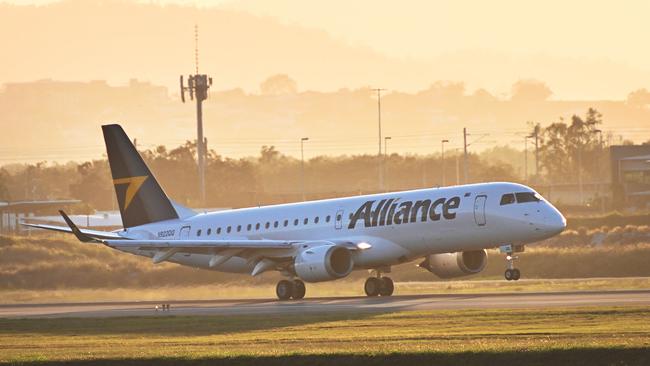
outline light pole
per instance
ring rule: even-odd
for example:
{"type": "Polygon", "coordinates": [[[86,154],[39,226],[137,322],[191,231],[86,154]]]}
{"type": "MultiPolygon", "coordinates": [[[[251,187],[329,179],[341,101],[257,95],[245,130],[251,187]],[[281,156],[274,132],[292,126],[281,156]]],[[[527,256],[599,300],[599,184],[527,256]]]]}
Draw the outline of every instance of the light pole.
{"type": "Polygon", "coordinates": [[[602,156],[603,148],[602,130],[596,129],[592,132],[599,134],[597,155],[595,159],[596,163],[596,171],[597,181],[596,179],[597,185],[597,190],[600,202],[601,212],[605,212],[604,204],[604,200],[600,193],[601,171],[600,173],[601,167],[600,160],[602,156]]]}
{"type": "Polygon", "coordinates": [[[304,137],[300,139],[301,149],[301,183],[302,201],[306,200],[305,188],[305,184],[304,161],[304,142],[309,140],[309,138],[308,137],[304,137]]]}
{"type": "MultiPolygon", "coordinates": [[[[378,100],[377,99],[378,117],[378,157],[381,157],[382,153],[381,145],[382,143],[381,120],[381,91],[384,91],[385,89],[380,88],[370,89],[376,92],[378,100]]],[[[382,162],[380,158],[379,163],[379,167],[378,171],[379,175],[379,187],[380,191],[383,190],[383,173],[382,162]]]]}
{"type": "Polygon", "coordinates": [[[467,141],[467,137],[468,133],[466,128],[463,128],[463,135],[464,155],[464,184],[468,184],[468,155],[467,148],[468,146],[467,141]]]}
{"type": "Polygon", "coordinates": [[[441,141],[441,151],[442,179],[442,186],[444,187],[446,184],[445,162],[444,148],[444,144],[449,142],[449,140],[448,139],[444,139],[442,140],[441,141]]]}
{"type": "Polygon", "coordinates": [[[386,136],[384,139],[384,155],[386,158],[387,154],[387,141],[392,139],[391,138],[390,136],[386,136]]]}
{"type": "MultiPolygon", "coordinates": [[[[387,155],[388,157],[387,152],[388,140],[392,140],[390,136],[386,136],[385,138],[384,136],[384,158],[383,156],[384,180],[388,182],[387,155]]],[[[386,191],[388,191],[388,188],[386,188],[386,191]]],[[[388,184],[385,185],[388,186],[388,184]]]]}

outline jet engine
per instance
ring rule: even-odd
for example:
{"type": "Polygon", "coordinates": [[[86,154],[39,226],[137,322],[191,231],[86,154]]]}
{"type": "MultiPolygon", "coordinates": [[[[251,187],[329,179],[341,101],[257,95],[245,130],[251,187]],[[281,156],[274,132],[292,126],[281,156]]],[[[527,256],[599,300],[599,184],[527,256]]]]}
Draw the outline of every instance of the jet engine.
{"type": "Polygon", "coordinates": [[[444,253],[427,256],[424,261],[419,266],[426,269],[442,279],[446,279],[464,276],[479,273],[487,266],[487,250],[477,250],[475,251],[470,251],[451,253],[444,253]]]}
{"type": "Polygon", "coordinates": [[[294,264],[295,273],[303,280],[307,282],[317,282],[337,279],[342,278],[350,274],[354,265],[351,253],[347,248],[335,245],[323,245],[305,249],[297,255],[294,264]]]}

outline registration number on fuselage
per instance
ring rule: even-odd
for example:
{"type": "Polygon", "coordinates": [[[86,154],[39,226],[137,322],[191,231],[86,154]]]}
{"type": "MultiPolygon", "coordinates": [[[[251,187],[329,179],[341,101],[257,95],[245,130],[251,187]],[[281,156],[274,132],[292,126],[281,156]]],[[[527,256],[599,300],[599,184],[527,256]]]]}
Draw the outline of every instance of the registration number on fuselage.
{"type": "Polygon", "coordinates": [[[158,238],[162,238],[173,237],[175,234],[175,230],[173,229],[169,229],[171,230],[165,230],[157,232],[158,238]]]}

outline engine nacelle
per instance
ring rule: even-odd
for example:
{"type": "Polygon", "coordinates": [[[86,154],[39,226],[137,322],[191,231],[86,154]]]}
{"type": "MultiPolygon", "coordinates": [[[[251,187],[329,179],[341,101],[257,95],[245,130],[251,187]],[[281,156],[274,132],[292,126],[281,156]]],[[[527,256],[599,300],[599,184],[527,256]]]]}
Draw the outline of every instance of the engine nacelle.
{"type": "Polygon", "coordinates": [[[451,253],[445,253],[432,255],[425,257],[425,261],[419,265],[443,279],[459,277],[479,273],[487,266],[487,250],[477,250],[475,251],[470,251],[451,253]]]}
{"type": "Polygon", "coordinates": [[[305,249],[296,257],[294,265],[294,270],[299,277],[306,282],[317,282],[337,279],[342,278],[350,274],[354,265],[351,253],[347,248],[335,245],[323,245],[305,249]]]}

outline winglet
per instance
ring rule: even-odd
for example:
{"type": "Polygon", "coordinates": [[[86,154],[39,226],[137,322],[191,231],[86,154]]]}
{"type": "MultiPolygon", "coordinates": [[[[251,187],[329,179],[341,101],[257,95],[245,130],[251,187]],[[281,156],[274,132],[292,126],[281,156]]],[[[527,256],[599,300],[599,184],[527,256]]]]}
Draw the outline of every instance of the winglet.
{"type": "Polygon", "coordinates": [[[59,210],[59,212],[68,226],[69,226],[72,231],[72,233],[76,236],[79,241],[84,242],[98,242],[95,239],[81,232],[80,230],[63,210],[59,210]]]}

